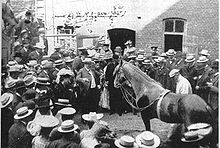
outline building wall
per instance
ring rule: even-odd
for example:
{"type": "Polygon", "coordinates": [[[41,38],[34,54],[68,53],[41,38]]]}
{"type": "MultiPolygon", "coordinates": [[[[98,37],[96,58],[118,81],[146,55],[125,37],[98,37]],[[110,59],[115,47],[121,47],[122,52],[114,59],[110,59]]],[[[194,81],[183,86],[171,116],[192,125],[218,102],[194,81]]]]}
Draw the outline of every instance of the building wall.
{"type": "Polygon", "coordinates": [[[181,0],[175,4],[162,14],[156,18],[150,23],[145,26],[142,30],[137,32],[137,39],[136,46],[139,48],[144,48],[148,51],[150,45],[155,44],[160,47],[160,52],[163,52],[163,25],[162,20],[165,18],[174,17],[178,17],[183,18],[187,20],[187,29],[185,38],[184,42],[184,46],[185,52],[193,52],[195,53],[200,50],[205,49],[209,50],[213,58],[218,58],[219,48],[218,50],[219,38],[219,21],[218,0],[181,0]]]}

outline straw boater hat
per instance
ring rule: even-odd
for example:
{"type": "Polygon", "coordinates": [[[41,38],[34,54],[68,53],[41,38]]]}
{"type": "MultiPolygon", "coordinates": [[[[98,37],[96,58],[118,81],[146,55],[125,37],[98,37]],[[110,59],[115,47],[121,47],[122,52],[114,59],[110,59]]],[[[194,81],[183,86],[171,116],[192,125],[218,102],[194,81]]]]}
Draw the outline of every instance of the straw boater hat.
{"type": "Polygon", "coordinates": [[[205,56],[200,56],[198,60],[196,61],[199,63],[203,63],[209,61],[209,59],[205,56]]]}
{"type": "Polygon", "coordinates": [[[149,59],[146,59],[141,63],[145,65],[151,64],[151,61],[149,59]]]}
{"type": "Polygon", "coordinates": [[[175,55],[176,53],[177,52],[173,49],[169,49],[166,53],[166,55],[171,56],[175,55]]]}
{"type": "Polygon", "coordinates": [[[83,63],[88,64],[88,63],[92,63],[92,59],[90,58],[85,58],[83,61],[83,63]]]}
{"type": "Polygon", "coordinates": [[[100,120],[104,115],[101,113],[97,114],[96,112],[89,112],[91,113],[82,115],[82,118],[87,121],[93,121],[100,120]]]}
{"type": "Polygon", "coordinates": [[[144,131],[144,132],[137,136],[136,138],[136,142],[139,147],[144,148],[155,148],[159,146],[160,144],[160,138],[155,134],[149,131],[144,131]]]}
{"type": "Polygon", "coordinates": [[[46,46],[39,42],[35,44],[37,45],[33,46],[36,48],[44,49],[46,46]]]}
{"type": "Polygon", "coordinates": [[[17,62],[13,60],[14,61],[8,61],[7,65],[8,67],[13,66],[14,66],[18,63],[17,62]]]}
{"type": "Polygon", "coordinates": [[[56,60],[54,63],[54,66],[57,66],[65,64],[64,63],[62,59],[58,59],[60,60],[56,60]]]}
{"type": "Polygon", "coordinates": [[[189,56],[187,56],[185,60],[185,62],[189,63],[195,61],[195,57],[191,55],[189,56]]]}
{"type": "Polygon", "coordinates": [[[31,60],[26,64],[29,66],[33,67],[38,65],[37,60],[31,60]]]}
{"type": "Polygon", "coordinates": [[[3,108],[8,106],[13,100],[13,94],[9,93],[4,93],[0,98],[0,103],[1,101],[0,107],[3,108]]]}
{"type": "Polygon", "coordinates": [[[43,115],[39,116],[36,120],[36,123],[40,125],[41,127],[48,128],[52,128],[58,125],[59,124],[59,120],[55,117],[50,115],[43,115]]]}
{"type": "Polygon", "coordinates": [[[58,113],[62,114],[63,115],[72,115],[76,113],[76,110],[74,108],[70,107],[65,107],[67,108],[64,108],[58,111],[58,113]]]}
{"type": "Polygon", "coordinates": [[[169,74],[170,79],[171,78],[175,76],[175,74],[179,72],[181,70],[177,69],[172,69],[169,74]]]}
{"type": "Polygon", "coordinates": [[[49,80],[51,80],[47,77],[38,77],[37,76],[36,81],[37,84],[46,85],[50,85],[49,80]]]}
{"type": "Polygon", "coordinates": [[[68,99],[58,99],[58,102],[55,102],[56,105],[67,107],[71,107],[72,106],[69,101],[68,99]]]}
{"type": "Polygon", "coordinates": [[[115,140],[114,144],[119,148],[138,148],[138,146],[136,142],[135,144],[135,139],[133,137],[126,135],[123,136],[119,139],[115,140]]]}
{"type": "Polygon", "coordinates": [[[191,143],[199,141],[203,139],[205,137],[201,135],[200,135],[195,131],[186,131],[188,132],[184,133],[184,137],[181,138],[181,141],[185,143],[191,143]]]}
{"type": "Polygon", "coordinates": [[[6,83],[5,88],[10,89],[14,88],[16,84],[16,80],[8,80],[6,83]]]}
{"type": "Polygon", "coordinates": [[[67,63],[73,62],[75,60],[73,59],[69,56],[68,56],[64,58],[64,61],[67,63]]]}
{"type": "Polygon", "coordinates": [[[208,50],[203,49],[199,54],[201,55],[208,56],[210,55],[208,50]]]}
{"type": "MultiPolygon", "coordinates": [[[[193,131],[197,133],[199,135],[206,137],[212,134],[213,130],[212,126],[210,124],[206,123],[194,123],[196,124],[191,124],[191,125],[187,127],[188,131],[193,131]]],[[[186,140],[187,140],[187,139],[185,136],[186,140]]]]}
{"type": "Polygon", "coordinates": [[[24,80],[25,85],[28,86],[36,82],[36,77],[32,75],[28,75],[26,76],[25,76],[23,80],[24,80]]]}
{"type": "Polygon", "coordinates": [[[128,55],[128,59],[132,59],[137,57],[135,56],[137,55],[133,54],[129,56],[128,55]]]}
{"type": "Polygon", "coordinates": [[[166,58],[167,56],[167,54],[165,53],[163,53],[159,56],[166,58]]]}
{"type": "Polygon", "coordinates": [[[79,127],[77,126],[79,125],[74,124],[74,121],[72,120],[67,120],[62,122],[60,127],[58,129],[59,132],[64,133],[68,133],[76,131],[79,127]]]}
{"type": "Polygon", "coordinates": [[[13,65],[15,66],[10,66],[8,71],[11,72],[21,72],[21,70],[19,66],[17,65],[13,65]]]}
{"type": "Polygon", "coordinates": [[[23,107],[19,108],[16,112],[16,116],[15,114],[14,119],[18,120],[21,119],[25,118],[31,115],[33,112],[32,110],[28,109],[28,107],[24,106],[26,107],[23,107]]]}
{"type": "Polygon", "coordinates": [[[136,60],[139,61],[143,61],[144,59],[144,55],[141,54],[137,56],[136,60]]]}

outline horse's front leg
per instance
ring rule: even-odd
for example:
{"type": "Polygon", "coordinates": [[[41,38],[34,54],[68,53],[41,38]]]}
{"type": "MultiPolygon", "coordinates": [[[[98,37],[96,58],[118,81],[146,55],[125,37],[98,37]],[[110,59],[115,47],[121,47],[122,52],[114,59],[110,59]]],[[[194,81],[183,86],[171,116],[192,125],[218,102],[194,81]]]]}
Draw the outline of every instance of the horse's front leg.
{"type": "Polygon", "coordinates": [[[141,112],[141,116],[145,126],[145,128],[148,132],[149,131],[151,130],[150,123],[150,118],[147,112],[145,110],[141,112]]]}

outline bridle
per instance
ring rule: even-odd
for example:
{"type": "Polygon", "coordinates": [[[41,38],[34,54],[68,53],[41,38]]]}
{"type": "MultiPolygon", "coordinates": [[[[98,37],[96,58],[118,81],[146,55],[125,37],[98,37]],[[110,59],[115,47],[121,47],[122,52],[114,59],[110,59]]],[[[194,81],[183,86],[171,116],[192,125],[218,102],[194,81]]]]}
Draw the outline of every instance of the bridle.
{"type": "MultiPolygon", "coordinates": [[[[131,85],[132,85],[132,84],[128,78],[127,78],[125,74],[124,75],[125,80],[119,85],[119,87],[121,91],[123,96],[129,105],[133,108],[139,111],[140,112],[141,112],[146,109],[150,107],[156,102],[159,100],[162,100],[163,97],[171,91],[166,89],[155,99],[155,100],[146,106],[144,107],[138,107],[136,100],[135,96],[134,98],[132,94],[128,92],[124,86],[127,82],[131,85]],[[130,98],[132,99],[129,99],[130,98]]],[[[117,74],[118,76],[121,72],[122,74],[121,70],[122,72],[122,66],[124,65],[120,66],[118,71],[117,74]]]]}

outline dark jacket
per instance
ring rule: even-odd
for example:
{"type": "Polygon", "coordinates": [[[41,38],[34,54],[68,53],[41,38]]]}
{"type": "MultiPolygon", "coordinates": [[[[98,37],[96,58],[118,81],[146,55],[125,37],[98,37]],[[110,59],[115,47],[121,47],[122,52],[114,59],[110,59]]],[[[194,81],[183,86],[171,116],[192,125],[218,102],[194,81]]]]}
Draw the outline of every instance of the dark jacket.
{"type": "Polygon", "coordinates": [[[78,144],[76,142],[67,140],[63,138],[61,138],[61,139],[53,141],[45,148],[80,148],[78,144]]]}
{"type": "Polygon", "coordinates": [[[28,131],[27,132],[26,126],[25,124],[19,121],[15,123],[14,123],[9,130],[9,148],[31,148],[32,146],[32,144],[31,143],[33,138],[28,131]]]}

